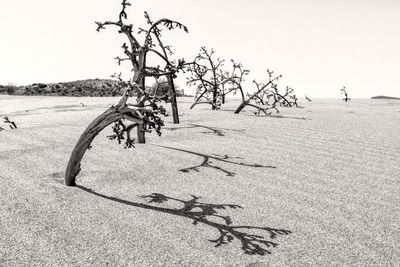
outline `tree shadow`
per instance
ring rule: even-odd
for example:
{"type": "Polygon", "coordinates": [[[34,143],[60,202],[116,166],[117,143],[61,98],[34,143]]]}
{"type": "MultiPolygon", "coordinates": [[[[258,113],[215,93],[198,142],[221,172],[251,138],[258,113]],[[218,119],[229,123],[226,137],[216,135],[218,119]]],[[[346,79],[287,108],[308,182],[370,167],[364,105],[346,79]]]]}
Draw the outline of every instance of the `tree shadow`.
{"type": "Polygon", "coordinates": [[[78,104],[64,105],[58,105],[47,107],[41,107],[23,110],[16,111],[9,113],[11,114],[15,117],[18,116],[35,115],[52,112],[56,113],[57,112],[67,112],[80,111],[84,111],[95,110],[101,108],[106,108],[110,106],[106,104],[97,104],[85,105],[85,104],[81,102],[78,106],[78,104]]]}
{"type": "Polygon", "coordinates": [[[212,127],[203,125],[195,124],[189,124],[189,126],[184,127],[180,127],[164,128],[172,131],[182,129],[201,128],[208,130],[209,131],[203,132],[200,133],[207,134],[214,134],[217,136],[225,136],[224,132],[222,131],[224,130],[236,132],[245,132],[245,130],[241,129],[232,129],[216,127],[212,127]]]}
{"type": "Polygon", "coordinates": [[[276,168],[275,166],[255,164],[250,164],[239,162],[232,161],[232,159],[244,159],[240,157],[232,157],[228,155],[220,155],[216,154],[208,155],[200,153],[182,149],[165,146],[159,146],[165,148],[192,154],[203,158],[203,160],[200,164],[193,166],[181,169],[179,171],[187,173],[193,171],[200,172],[201,167],[207,168],[211,168],[224,173],[228,176],[232,176],[236,175],[236,173],[215,165],[212,165],[213,161],[212,160],[221,161],[219,162],[229,163],[237,165],[250,167],[257,168],[276,168]]]}
{"type": "Polygon", "coordinates": [[[305,120],[310,120],[304,117],[287,116],[277,115],[270,115],[272,116],[268,116],[272,118],[286,119],[290,119],[305,120]]]}
{"type": "Polygon", "coordinates": [[[252,117],[259,117],[283,119],[288,119],[305,120],[310,120],[310,119],[305,117],[291,116],[286,116],[278,114],[270,115],[265,115],[259,114],[261,115],[255,115],[254,112],[248,111],[244,111],[245,116],[252,117]]]}
{"type": "Polygon", "coordinates": [[[243,208],[241,206],[230,204],[214,204],[199,202],[200,197],[192,195],[192,198],[188,200],[182,200],[157,193],[141,196],[142,198],[149,199],[148,203],[160,204],[171,200],[184,207],[179,208],[165,208],[142,203],[133,202],[115,197],[105,195],[94,191],[81,185],[76,185],[76,187],[84,191],[92,194],[96,196],[130,206],[166,213],[187,218],[192,220],[194,225],[202,223],[219,231],[219,237],[208,241],[215,243],[215,247],[219,247],[223,245],[231,243],[236,239],[241,243],[241,247],[245,254],[254,255],[262,255],[271,254],[269,248],[278,246],[279,245],[269,239],[274,239],[279,235],[287,235],[292,232],[288,230],[267,227],[247,226],[236,226],[232,225],[233,221],[229,216],[223,216],[218,214],[218,210],[243,208]],[[258,233],[261,232],[268,235],[268,238],[258,233]],[[253,234],[254,230],[259,234],[253,234]],[[219,219],[222,223],[215,221],[219,219]]]}

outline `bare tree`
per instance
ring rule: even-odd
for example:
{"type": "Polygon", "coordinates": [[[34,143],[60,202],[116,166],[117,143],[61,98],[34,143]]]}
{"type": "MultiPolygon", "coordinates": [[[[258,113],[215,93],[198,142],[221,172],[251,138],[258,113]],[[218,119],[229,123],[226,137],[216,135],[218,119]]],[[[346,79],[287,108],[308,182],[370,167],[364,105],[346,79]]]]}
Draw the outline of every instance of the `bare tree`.
{"type": "MultiPolygon", "coordinates": [[[[139,28],[138,34],[144,34],[144,42],[140,44],[133,30],[133,25],[124,22],[127,18],[126,8],[131,5],[127,0],[122,0],[122,8],[119,14],[118,21],[96,22],[98,31],[108,26],[116,26],[119,33],[125,34],[130,44],[123,43],[122,47],[125,57],[121,58],[117,56],[118,63],[125,61],[130,61],[133,69],[133,77],[128,81],[123,81],[120,75],[114,75],[120,80],[119,89],[123,91],[123,95],[119,102],[108,109],[94,120],[86,129],[81,136],[71,154],[65,174],[65,181],[66,185],[71,186],[75,185],[75,179],[80,171],[80,163],[86,150],[90,149],[92,140],[107,126],[114,123],[113,134],[108,138],[115,139],[121,144],[121,140],[125,140],[125,147],[133,147],[133,141],[130,134],[135,127],[137,129],[138,143],[145,143],[144,133],[154,129],[159,135],[163,122],[159,115],[165,113],[165,110],[157,104],[162,100],[168,100],[168,95],[157,96],[149,94],[145,89],[145,77],[152,77],[156,79],[163,76],[167,78],[170,85],[171,90],[174,90],[173,79],[178,71],[183,68],[184,63],[183,59],[176,62],[169,60],[168,55],[172,53],[170,47],[163,44],[161,40],[162,26],[166,27],[169,30],[176,28],[180,28],[187,32],[187,28],[183,24],[169,19],[163,18],[153,22],[146,11],[144,15],[149,25],[148,29],[139,28]],[[146,66],[146,60],[147,53],[154,53],[166,63],[164,68],[146,66]],[[136,94],[138,96],[135,104],[128,103],[128,99],[136,94]],[[130,125],[125,125],[125,120],[131,123],[130,125]]],[[[175,94],[173,91],[171,100],[175,124],[179,122],[175,94]]]]}
{"type": "Polygon", "coordinates": [[[236,63],[232,60],[232,71],[227,71],[223,69],[224,63],[225,61],[219,58],[214,58],[215,51],[212,48],[209,52],[205,47],[201,47],[199,54],[195,58],[193,62],[186,64],[188,65],[187,70],[191,75],[187,78],[187,84],[191,86],[196,86],[196,91],[194,101],[190,107],[192,109],[195,105],[202,104],[210,104],[213,110],[218,110],[221,105],[225,103],[225,96],[231,92],[236,93],[239,89],[237,85],[243,76],[248,73],[248,70],[244,70],[241,65],[236,63]]]}
{"type": "Polygon", "coordinates": [[[270,102],[273,96],[273,89],[277,87],[277,80],[282,77],[281,75],[277,76],[273,76],[273,71],[267,70],[268,75],[268,79],[269,79],[267,83],[260,83],[253,80],[253,82],[256,86],[256,91],[252,93],[247,93],[247,98],[242,92],[242,102],[235,112],[237,114],[242,111],[244,107],[249,106],[257,109],[257,113],[261,111],[268,115],[270,114],[269,110],[273,109],[279,112],[274,102],[270,102]]]}
{"type": "Polygon", "coordinates": [[[306,96],[308,95],[305,95],[305,99],[309,102],[313,101],[308,97],[306,96]]]}
{"type": "Polygon", "coordinates": [[[287,87],[283,93],[278,89],[278,85],[277,83],[278,79],[282,77],[282,75],[274,76],[274,71],[267,70],[268,76],[268,82],[262,83],[252,80],[256,87],[256,91],[252,93],[247,93],[247,99],[245,96],[241,88],[242,96],[242,102],[235,112],[236,114],[241,112],[245,106],[249,106],[257,109],[256,110],[255,114],[259,115],[263,113],[266,115],[271,115],[272,111],[279,113],[278,106],[291,107],[298,107],[297,101],[298,99],[294,93],[294,89],[287,87]]]}
{"type": "Polygon", "coordinates": [[[346,102],[349,102],[347,101],[351,100],[348,96],[346,89],[346,88],[344,85],[342,89],[340,89],[340,90],[342,94],[344,94],[345,97],[342,99],[346,102]]]}

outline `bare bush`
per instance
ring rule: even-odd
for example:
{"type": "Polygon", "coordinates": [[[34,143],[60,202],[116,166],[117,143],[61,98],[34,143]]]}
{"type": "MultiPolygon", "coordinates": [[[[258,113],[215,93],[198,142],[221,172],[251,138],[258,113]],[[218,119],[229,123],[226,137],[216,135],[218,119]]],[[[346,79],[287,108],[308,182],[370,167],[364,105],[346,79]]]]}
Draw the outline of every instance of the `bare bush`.
{"type": "Polygon", "coordinates": [[[186,64],[188,65],[187,70],[191,75],[187,78],[187,85],[194,86],[196,87],[196,91],[193,103],[190,107],[192,109],[195,105],[202,104],[210,104],[213,110],[217,110],[220,109],[221,105],[225,103],[225,96],[230,93],[236,93],[239,89],[238,85],[242,83],[243,75],[248,74],[249,71],[243,69],[241,64],[238,64],[231,60],[232,64],[232,68],[229,72],[223,68],[225,60],[214,57],[215,53],[213,49],[209,50],[202,46],[199,53],[195,58],[193,62],[186,64]]]}
{"type": "Polygon", "coordinates": [[[256,88],[255,92],[249,93],[245,96],[241,88],[242,96],[242,102],[238,108],[236,109],[235,113],[240,113],[244,107],[249,106],[256,109],[255,115],[259,115],[262,113],[266,115],[271,115],[272,111],[279,113],[278,106],[291,107],[298,107],[297,100],[298,100],[294,92],[294,88],[286,87],[284,92],[281,92],[278,88],[277,81],[283,76],[281,75],[275,76],[273,71],[267,70],[268,76],[268,81],[263,83],[253,80],[253,84],[257,87],[256,88]]]}

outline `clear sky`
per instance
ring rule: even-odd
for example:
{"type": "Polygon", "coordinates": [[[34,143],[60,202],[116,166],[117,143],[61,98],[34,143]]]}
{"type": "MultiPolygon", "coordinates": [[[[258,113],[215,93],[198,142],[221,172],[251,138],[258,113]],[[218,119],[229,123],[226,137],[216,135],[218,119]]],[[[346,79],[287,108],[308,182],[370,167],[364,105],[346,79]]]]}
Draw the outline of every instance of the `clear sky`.
{"type": "MultiPolygon", "coordinates": [[[[165,42],[173,46],[176,58],[184,57],[189,61],[193,59],[201,46],[213,47],[219,56],[228,60],[232,58],[244,64],[251,72],[248,78],[247,90],[253,90],[250,80],[265,81],[268,68],[284,76],[280,83],[283,89],[287,84],[294,88],[300,98],[306,93],[309,97],[340,97],[340,88],[345,85],[351,97],[369,97],[380,94],[400,97],[400,0],[203,0],[131,0],[132,5],[128,10],[128,21],[139,27],[146,26],[142,11],[147,10],[154,20],[165,17],[180,21],[190,29],[188,34],[178,31],[164,33],[165,42]]],[[[58,82],[92,78],[108,78],[112,73],[122,71],[113,58],[122,54],[121,44],[126,40],[111,27],[98,33],[94,21],[117,20],[120,9],[120,0],[0,0],[0,84],[12,83],[22,85],[37,82],[58,82]]],[[[177,81],[181,88],[186,87],[183,77],[177,81]]]]}

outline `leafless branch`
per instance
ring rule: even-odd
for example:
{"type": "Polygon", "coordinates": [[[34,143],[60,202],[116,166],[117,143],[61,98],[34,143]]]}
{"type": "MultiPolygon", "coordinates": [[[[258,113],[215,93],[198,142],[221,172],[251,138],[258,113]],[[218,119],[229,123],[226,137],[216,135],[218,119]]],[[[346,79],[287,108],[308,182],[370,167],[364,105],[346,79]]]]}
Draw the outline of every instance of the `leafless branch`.
{"type": "Polygon", "coordinates": [[[17,129],[16,123],[14,121],[10,121],[8,117],[9,116],[5,116],[4,118],[3,116],[4,122],[5,123],[9,124],[9,127],[12,129],[17,129]]]}
{"type": "Polygon", "coordinates": [[[187,71],[191,74],[187,79],[187,85],[196,87],[196,91],[194,101],[190,108],[192,108],[196,105],[205,103],[211,105],[213,110],[218,110],[221,105],[225,103],[225,96],[233,91],[234,95],[239,90],[243,95],[243,91],[240,84],[244,81],[243,77],[249,73],[249,70],[244,69],[242,65],[231,60],[232,64],[232,69],[230,72],[223,69],[225,60],[214,57],[215,51],[212,49],[209,50],[204,47],[201,47],[199,52],[194,61],[188,64],[187,71]]]}
{"type": "Polygon", "coordinates": [[[257,110],[253,113],[256,115],[261,115],[261,113],[267,116],[271,115],[273,110],[274,111],[279,114],[278,106],[290,107],[294,106],[298,107],[297,101],[298,99],[294,93],[294,89],[287,87],[283,93],[279,90],[277,82],[282,76],[282,75],[275,76],[273,71],[267,69],[267,74],[268,82],[264,83],[253,80],[253,84],[256,86],[256,90],[252,93],[248,93],[246,98],[242,93],[242,102],[238,108],[236,109],[235,113],[240,113],[244,107],[249,106],[254,108],[257,110]]]}

